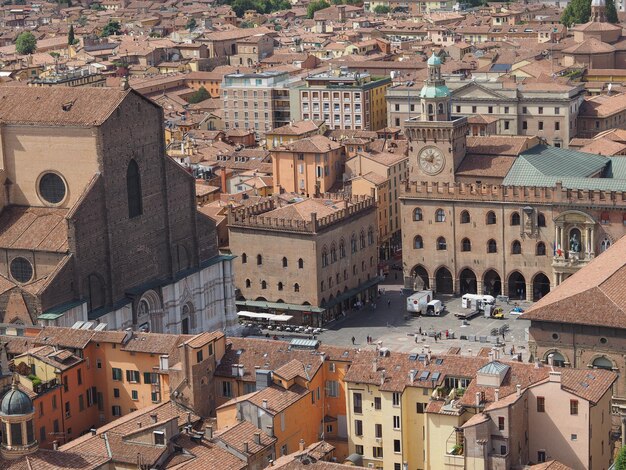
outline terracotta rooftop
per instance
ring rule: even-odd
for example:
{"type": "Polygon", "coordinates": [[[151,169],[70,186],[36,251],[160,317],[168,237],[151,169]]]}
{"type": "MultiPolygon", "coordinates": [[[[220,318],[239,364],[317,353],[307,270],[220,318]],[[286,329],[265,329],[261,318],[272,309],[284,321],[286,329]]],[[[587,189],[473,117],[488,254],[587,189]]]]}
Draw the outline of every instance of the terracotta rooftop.
{"type": "Polygon", "coordinates": [[[277,440],[275,437],[271,437],[248,421],[243,421],[233,426],[214,436],[215,439],[222,441],[229,447],[233,448],[240,452],[244,453],[243,443],[248,442],[248,454],[255,454],[261,451],[268,446],[273,446],[277,440]],[[255,437],[256,432],[260,434],[260,444],[256,444],[255,437]]]}
{"type": "Polygon", "coordinates": [[[101,125],[120,104],[131,91],[123,91],[119,89],[94,87],[11,87],[10,89],[0,88],[0,123],[64,126],[91,127],[101,125]]]}
{"type": "Polygon", "coordinates": [[[463,176],[490,177],[504,178],[511,168],[516,158],[515,156],[505,156],[474,154],[467,154],[462,161],[455,173],[456,175],[463,176]]]}
{"type": "Polygon", "coordinates": [[[44,251],[64,253],[68,251],[68,241],[67,224],[64,218],[68,211],[64,209],[33,207],[11,206],[4,209],[0,215],[0,247],[11,249],[24,249],[36,251],[44,251]]]}
{"type": "Polygon", "coordinates": [[[626,237],[623,237],[612,246],[566,280],[523,314],[523,318],[535,321],[539,321],[602,326],[611,328],[626,329],[626,291],[623,287],[626,283],[626,237]],[[602,311],[602,315],[597,314],[602,311]]]}

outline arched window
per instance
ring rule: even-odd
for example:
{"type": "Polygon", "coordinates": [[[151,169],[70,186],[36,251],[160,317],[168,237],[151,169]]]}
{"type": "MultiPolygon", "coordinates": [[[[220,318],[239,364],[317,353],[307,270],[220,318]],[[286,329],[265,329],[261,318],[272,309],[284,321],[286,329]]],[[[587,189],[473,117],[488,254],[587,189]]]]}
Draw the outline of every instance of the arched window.
{"type": "Polygon", "coordinates": [[[304,265],[304,262],[302,258],[298,259],[298,267],[299,269],[303,269],[304,265]]]}
{"type": "Polygon", "coordinates": [[[552,355],[552,362],[555,367],[565,367],[565,359],[563,355],[556,351],[549,354],[552,355]]]}
{"type": "Polygon", "coordinates": [[[374,229],[371,227],[369,227],[368,232],[368,245],[370,245],[374,244],[375,237],[374,236],[374,229]]]}
{"type": "Polygon", "coordinates": [[[471,250],[471,241],[467,238],[463,238],[461,242],[461,251],[466,252],[472,251],[471,250]]]}
{"type": "Polygon", "coordinates": [[[353,254],[357,252],[357,239],[356,234],[352,234],[351,239],[351,253],[353,253],[353,254]]]}
{"type": "Polygon", "coordinates": [[[283,290],[283,284],[282,282],[278,282],[278,290],[281,291],[283,290]]]}
{"type": "Polygon", "coordinates": [[[465,224],[470,223],[471,220],[469,212],[467,210],[463,210],[461,213],[460,218],[460,222],[461,224],[465,224]]]}
{"type": "Polygon", "coordinates": [[[262,265],[263,263],[263,258],[261,254],[258,254],[257,257],[257,265],[262,265]]]}
{"type": "Polygon", "coordinates": [[[421,208],[415,208],[413,212],[413,220],[416,221],[422,221],[423,219],[423,213],[421,208]]]}
{"type": "Polygon", "coordinates": [[[326,248],[327,247],[324,247],[322,253],[321,261],[322,263],[322,267],[324,267],[328,266],[329,262],[328,252],[326,248]]]}
{"type": "Polygon", "coordinates": [[[601,243],[600,248],[600,252],[603,252],[607,250],[611,245],[611,240],[607,238],[604,238],[601,243]]]}
{"type": "Polygon", "coordinates": [[[374,261],[373,257],[370,257],[370,267],[372,267],[374,263],[374,261]]]}
{"type": "Polygon", "coordinates": [[[423,247],[423,240],[421,236],[420,235],[416,235],[414,239],[414,248],[417,249],[422,249],[423,247]]]}
{"type": "Polygon", "coordinates": [[[246,264],[247,262],[247,254],[245,253],[244,252],[241,256],[241,258],[242,264],[246,264]]]}
{"type": "Polygon", "coordinates": [[[300,291],[300,287],[298,283],[295,283],[294,286],[294,292],[298,292],[300,291]]]}
{"type": "Polygon", "coordinates": [[[264,280],[262,280],[261,283],[261,289],[267,289],[267,282],[264,280]]]}
{"type": "Polygon", "coordinates": [[[251,287],[251,283],[250,279],[246,279],[245,282],[245,286],[246,288],[250,288],[251,287]]]}
{"type": "Polygon", "coordinates": [[[612,370],[613,369],[613,365],[612,361],[604,356],[595,359],[592,364],[594,368],[604,369],[608,370],[612,370]]]}
{"type": "Polygon", "coordinates": [[[104,284],[99,276],[95,274],[90,274],[87,278],[86,283],[88,298],[88,309],[92,311],[104,306],[105,304],[105,293],[104,284]]]}
{"type": "Polygon", "coordinates": [[[439,114],[443,114],[444,112],[444,107],[443,103],[439,103],[438,108],[439,114]]]}
{"type": "Polygon", "coordinates": [[[520,219],[520,214],[517,212],[513,212],[511,215],[510,221],[511,226],[519,226],[521,222],[520,219]]]}
{"type": "Polygon", "coordinates": [[[546,248],[545,243],[541,242],[538,242],[536,246],[536,255],[538,256],[542,256],[546,255],[546,248]]]}
{"type": "Polygon", "coordinates": [[[360,248],[363,249],[366,247],[366,240],[364,231],[361,231],[360,234],[360,248]]]}
{"type": "Polygon", "coordinates": [[[496,216],[495,212],[491,211],[489,211],[486,216],[486,223],[487,225],[491,225],[496,224],[496,216]]]}
{"type": "Polygon", "coordinates": [[[445,211],[442,209],[437,209],[435,214],[435,218],[436,222],[445,222],[445,211]]]}
{"type": "Polygon", "coordinates": [[[537,217],[537,221],[538,227],[546,227],[546,219],[544,214],[543,213],[539,213],[537,217]]]}
{"type": "Polygon", "coordinates": [[[335,244],[334,243],[331,245],[330,252],[330,262],[333,263],[337,261],[337,252],[335,244]]]}
{"type": "Polygon", "coordinates": [[[364,271],[365,273],[366,267],[366,265],[365,261],[362,261],[361,269],[363,273],[364,271]]]}
{"type": "Polygon", "coordinates": [[[497,243],[494,239],[490,239],[487,244],[487,253],[497,253],[497,243]]]}
{"type": "Polygon", "coordinates": [[[339,253],[340,259],[342,259],[346,257],[346,254],[345,243],[343,239],[340,240],[339,249],[339,253]]]}
{"type": "Polygon", "coordinates": [[[522,250],[521,247],[521,243],[517,240],[515,240],[512,244],[511,249],[511,253],[514,254],[521,254],[522,250]]]}
{"type": "Polygon", "coordinates": [[[142,201],[141,178],[138,164],[135,160],[131,160],[128,166],[126,177],[127,188],[128,208],[129,218],[133,218],[142,214],[142,201]]]}
{"type": "Polygon", "coordinates": [[[322,280],[320,284],[320,290],[323,291],[325,290],[325,281],[322,280]]]}
{"type": "Polygon", "coordinates": [[[436,245],[436,249],[439,250],[446,250],[447,248],[446,239],[443,237],[439,237],[437,240],[436,245]]]}

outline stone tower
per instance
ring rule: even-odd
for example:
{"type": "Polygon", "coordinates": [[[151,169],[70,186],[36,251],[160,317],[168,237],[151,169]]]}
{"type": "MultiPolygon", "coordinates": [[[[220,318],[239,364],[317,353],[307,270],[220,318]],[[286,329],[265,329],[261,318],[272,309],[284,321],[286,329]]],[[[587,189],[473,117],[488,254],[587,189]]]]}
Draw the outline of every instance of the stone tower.
{"type": "Polygon", "coordinates": [[[10,460],[19,458],[33,453],[37,451],[39,446],[38,442],[34,436],[34,428],[33,423],[34,411],[33,404],[29,396],[18,388],[18,381],[16,376],[14,376],[11,389],[4,395],[0,404],[0,422],[2,426],[2,441],[0,449],[3,458],[10,460]]]}
{"type": "Polygon", "coordinates": [[[605,0],[592,0],[591,7],[591,22],[606,22],[606,7],[605,0]]]}
{"type": "Polygon", "coordinates": [[[421,115],[416,119],[410,119],[405,122],[405,133],[409,142],[409,180],[416,181],[431,181],[454,182],[454,173],[465,155],[466,149],[466,136],[469,128],[466,117],[452,117],[450,110],[450,92],[441,74],[442,59],[434,54],[428,60],[428,76],[420,93],[421,103],[421,115]]]}

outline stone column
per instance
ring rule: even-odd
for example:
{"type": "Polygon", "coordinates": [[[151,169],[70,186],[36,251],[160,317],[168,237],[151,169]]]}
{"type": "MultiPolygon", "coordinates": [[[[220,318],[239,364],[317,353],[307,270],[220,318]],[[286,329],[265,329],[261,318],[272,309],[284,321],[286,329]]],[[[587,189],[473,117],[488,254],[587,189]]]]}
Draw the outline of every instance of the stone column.
{"type": "Polygon", "coordinates": [[[533,286],[532,282],[527,282],[526,285],[526,300],[528,301],[532,301],[533,299],[533,286]]]}
{"type": "Polygon", "coordinates": [[[477,294],[481,295],[484,293],[483,290],[483,283],[482,278],[477,278],[476,284],[477,290],[477,294]]]}

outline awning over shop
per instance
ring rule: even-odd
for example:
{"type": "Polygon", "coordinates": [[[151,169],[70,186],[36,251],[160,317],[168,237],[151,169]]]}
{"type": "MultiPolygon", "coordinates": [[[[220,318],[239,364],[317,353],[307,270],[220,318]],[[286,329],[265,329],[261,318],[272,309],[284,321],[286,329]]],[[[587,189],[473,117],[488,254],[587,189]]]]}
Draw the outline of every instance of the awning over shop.
{"type": "Polygon", "coordinates": [[[241,317],[253,319],[259,319],[271,321],[285,322],[290,320],[294,317],[291,315],[278,315],[266,313],[258,312],[241,311],[236,314],[241,317]]]}
{"type": "Polygon", "coordinates": [[[244,308],[249,307],[264,309],[272,309],[286,311],[293,311],[309,313],[322,313],[325,309],[309,305],[304,305],[263,301],[244,300],[242,301],[236,301],[236,306],[244,308]]]}
{"type": "Polygon", "coordinates": [[[351,289],[337,296],[337,297],[326,303],[326,308],[330,308],[339,303],[350,299],[355,296],[359,293],[367,289],[376,285],[385,279],[382,277],[375,277],[363,283],[357,287],[351,289]]]}

